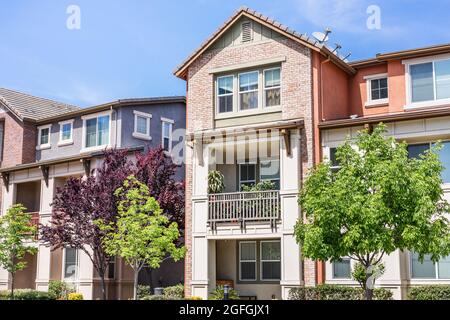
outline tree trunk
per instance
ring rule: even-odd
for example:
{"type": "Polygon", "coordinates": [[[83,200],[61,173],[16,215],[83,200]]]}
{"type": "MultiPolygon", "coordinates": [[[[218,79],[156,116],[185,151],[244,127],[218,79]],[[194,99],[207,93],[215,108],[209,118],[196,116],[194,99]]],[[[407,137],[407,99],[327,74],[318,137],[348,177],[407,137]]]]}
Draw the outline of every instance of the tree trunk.
{"type": "Polygon", "coordinates": [[[107,300],[106,289],[105,276],[103,271],[102,273],[100,273],[101,282],[102,290],[102,298],[103,300],[107,300]]]}
{"type": "Polygon", "coordinates": [[[374,289],[370,288],[366,286],[365,291],[365,299],[368,300],[373,300],[373,295],[374,289]]]}
{"type": "Polygon", "coordinates": [[[136,269],[134,271],[134,292],[133,296],[134,300],[137,300],[137,295],[138,283],[138,279],[139,271],[140,270],[136,269]]]}
{"type": "Polygon", "coordinates": [[[14,287],[15,277],[14,273],[11,273],[11,300],[14,300],[14,287]]]}

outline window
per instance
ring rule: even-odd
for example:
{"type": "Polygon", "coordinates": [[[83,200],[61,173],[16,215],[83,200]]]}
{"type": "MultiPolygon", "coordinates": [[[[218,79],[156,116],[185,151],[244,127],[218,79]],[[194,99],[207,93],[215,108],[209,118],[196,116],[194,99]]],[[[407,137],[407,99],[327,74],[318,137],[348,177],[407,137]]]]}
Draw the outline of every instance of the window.
{"type": "Polygon", "coordinates": [[[77,276],[78,253],[77,249],[71,248],[65,248],[64,251],[64,268],[63,272],[64,276],[64,279],[72,281],[75,281],[77,276]]]}
{"type": "Polygon", "coordinates": [[[281,73],[280,68],[276,68],[272,69],[264,70],[264,91],[265,107],[269,107],[280,106],[281,102],[281,81],[280,77],[281,73]]]}
{"type": "Polygon", "coordinates": [[[147,140],[151,140],[150,129],[150,123],[152,116],[151,114],[138,111],[135,110],[133,113],[134,113],[134,128],[133,137],[140,139],[147,140]]]}
{"type": "Polygon", "coordinates": [[[260,181],[270,181],[274,183],[275,185],[275,190],[279,190],[280,188],[280,162],[277,158],[277,160],[264,160],[260,161],[260,181]]]}
{"type": "Polygon", "coordinates": [[[410,103],[416,103],[436,101],[450,99],[450,59],[449,58],[419,63],[409,65],[410,89],[410,103]]]}
{"type": "Polygon", "coordinates": [[[366,106],[371,106],[383,104],[388,104],[388,79],[387,74],[377,74],[375,75],[371,75],[365,77],[367,89],[367,99],[366,106]]]}
{"type": "Polygon", "coordinates": [[[85,138],[84,142],[85,148],[101,147],[109,145],[110,139],[110,114],[106,115],[101,115],[96,117],[84,118],[84,122],[85,138]]]}
{"type": "Polygon", "coordinates": [[[247,110],[254,109],[258,108],[258,85],[259,71],[250,72],[239,74],[239,92],[240,110],[247,110]]]}
{"type": "Polygon", "coordinates": [[[169,119],[161,118],[162,122],[162,146],[165,151],[170,152],[172,148],[172,128],[174,121],[169,119]]]}
{"type": "Polygon", "coordinates": [[[61,122],[59,124],[60,128],[59,145],[64,145],[73,143],[73,120],[69,120],[71,121],[67,121],[61,122]]]}
{"type": "Polygon", "coordinates": [[[242,190],[242,186],[247,185],[245,186],[250,186],[256,184],[256,165],[254,164],[240,164],[239,167],[239,172],[240,170],[239,177],[240,177],[239,184],[239,185],[242,190]]]}
{"type": "Polygon", "coordinates": [[[51,129],[51,125],[46,125],[48,126],[43,126],[38,128],[38,143],[37,150],[47,149],[51,147],[50,136],[51,129]]]}
{"type": "Polygon", "coordinates": [[[421,279],[450,279],[450,255],[442,259],[437,263],[432,262],[430,255],[425,255],[423,262],[419,262],[419,255],[413,252],[411,255],[411,277],[421,279]]]}
{"type": "MultiPolygon", "coordinates": [[[[444,167],[444,169],[441,174],[441,177],[444,183],[450,183],[450,141],[443,141],[442,144],[443,148],[439,152],[439,157],[444,167]]],[[[408,146],[408,153],[410,158],[420,159],[420,155],[424,153],[425,151],[430,149],[433,143],[423,143],[421,144],[413,144],[408,146]]]]}
{"type": "Polygon", "coordinates": [[[242,281],[256,281],[256,271],[257,273],[256,266],[257,268],[256,259],[256,242],[252,241],[253,242],[239,242],[239,279],[242,281]]]}
{"type": "Polygon", "coordinates": [[[329,159],[331,167],[330,167],[332,172],[336,172],[339,171],[340,167],[339,162],[336,157],[337,148],[330,148],[329,151],[329,159]]]}
{"type": "Polygon", "coordinates": [[[114,279],[115,277],[115,273],[116,257],[111,257],[108,266],[107,275],[108,279],[114,279]]]}
{"type": "Polygon", "coordinates": [[[260,241],[261,267],[261,280],[266,280],[272,281],[281,279],[281,246],[280,241],[260,241]]]}
{"type": "Polygon", "coordinates": [[[233,111],[233,94],[234,96],[233,84],[234,76],[226,76],[224,77],[219,77],[217,80],[217,85],[218,93],[217,91],[218,103],[217,101],[218,109],[218,113],[224,113],[233,111]]]}
{"type": "Polygon", "coordinates": [[[332,264],[333,268],[333,278],[338,279],[350,279],[351,277],[351,268],[350,259],[348,258],[343,258],[343,259],[336,261],[335,260],[332,264]]]}

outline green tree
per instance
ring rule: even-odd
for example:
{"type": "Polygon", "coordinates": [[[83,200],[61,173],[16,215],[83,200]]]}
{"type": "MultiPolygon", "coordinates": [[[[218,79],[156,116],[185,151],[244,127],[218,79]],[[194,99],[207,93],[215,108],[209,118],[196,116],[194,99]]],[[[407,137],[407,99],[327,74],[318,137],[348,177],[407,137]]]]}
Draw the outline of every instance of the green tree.
{"type": "Polygon", "coordinates": [[[170,223],[168,218],[162,214],[162,211],[157,201],[150,194],[148,187],[140,182],[133,176],[129,176],[124,182],[122,187],[117,189],[115,194],[120,200],[118,206],[118,215],[116,223],[106,223],[102,220],[97,220],[96,223],[102,230],[106,231],[102,240],[107,253],[112,256],[120,256],[130,265],[134,272],[134,299],[137,299],[138,279],[139,272],[146,264],[153,268],[159,268],[161,263],[167,255],[171,255],[176,262],[185,256],[185,247],[177,247],[176,243],[179,237],[179,232],[177,222],[170,223]]]}
{"type": "Polygon", "coordinates": [[[359,269],[358,278],[368,300],[372,299],[374,282],[380,270],[384,270],[380,265],[383,257],[399,249],[417,252],[422,262],[425,254],[430,254],[434,262],[450,253],[450,231],[449,222],[445,215],[449,210],[449,204],[444,200],[443,195],[441,174],[443,167],[438,154],[442,145],[438,144],[417,159],[409,158],[406,143],[400,143],[393,139],[385,137],[386,127],[380,123],[371,134],[366,130],[360,131],[355,140],[348,139],[337,151],[336,156],[340,166],[339,171],[332,171],[328,162],[317,165],[309,174],[300,193],[299,202],[305,214],[304,219],[298,221],[295,230],[297,240],[301,246],[305,257],[323,261],[329,260],[334,261],[347,256],[361,264],[365,271],[362,277],[359,269]]]}
{"type": "Polygon", "coordinates": [[[36,227],[31,225],[31,215],[23,212],[27,210],[22,204],[16,204],[8,209],[6,214],[0,218],[0,266],[6,270],[11,275],[11,299],[14,299],[14,292],[15,276],[16,272],[26,268],[27,264],[24,258],[27,253],[32,254],[36,253],[37,249],[28,245],[26,241],[33,241],[36,233],[36,227]]]}

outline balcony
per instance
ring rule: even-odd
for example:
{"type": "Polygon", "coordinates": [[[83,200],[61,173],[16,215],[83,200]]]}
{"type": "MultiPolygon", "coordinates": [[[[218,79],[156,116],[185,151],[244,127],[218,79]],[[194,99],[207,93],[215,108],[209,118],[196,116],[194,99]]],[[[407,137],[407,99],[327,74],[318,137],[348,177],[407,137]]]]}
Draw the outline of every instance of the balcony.
{"type": "Polygon", "coordinates": [[[216,194],[210,194],[208,197],[209,208],[208,215],[208,226],[214,231],[219,223],[238,223],[243,230],[248,222],[269,222],[272,228],[276,227],[276,223],[280,218],[280,196],[279,191],[258,191],[256,192],[240,192],[216,194]]]}

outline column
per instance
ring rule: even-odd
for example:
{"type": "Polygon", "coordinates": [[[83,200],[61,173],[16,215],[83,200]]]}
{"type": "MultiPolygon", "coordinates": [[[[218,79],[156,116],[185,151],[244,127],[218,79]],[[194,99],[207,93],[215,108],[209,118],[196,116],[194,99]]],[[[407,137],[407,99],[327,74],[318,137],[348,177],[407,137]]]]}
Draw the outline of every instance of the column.
{"type": "Polygon", "coordinates": [[[210,255],[208,241],[206,237],[207,230],[208,208],[207,185],[209,154],[209,147],[198,143],[194,144],[193,169],[193,179],[192,214],[192,266],[191,295],[201,297],[207,300],[209,291],[209,257],[210,255]]]}
{"type": "MultiPolygon", "coordinates": [[[[50,247],[40,243],[38,244],[37,263],[36,286],[37,291],[48,291],[48,286],[50,278],[51,252],[50,247]]],[[[50,205],[53,199],[54,191],[54,178],[49,178],[47,184],[43,179],[41,182],[40,210],[39,214],[40,222],[44,225],[50,224],[52,210],[50,205]]]]}
{"type": "Polygon", "coordinates": [[[282,220],[281,241],[281,255],[282,259],[281,264],[281,280],[280,282],[283,299],[287,299],[291,288],[303,286],[301,270],[302,270],[300,249],[295,239],[294,232],[294,227],[300,215],[300,210],[298,204],[298,197],[301,175],[300,138],[298,130],[291,130],[289,138],[290,144],[290,154],[288,154],[287,146],[284,137],[280,137],[280,178],[281,216],[282,220]]]}
{"type": "MultiPolygon", "coordinates": [[[[6,214],[8,208],[9,208],[14,204],[15,198],[16,188],[16,184],[12,183],[14,184],[10,184],[8,190],[4,185],[2,188],[3,193],[2,214],[6,214]]],[[[0,266],[0,290],[8,290],[10,287],[10,277],[8,272],[2,268],[0,266]]]]}

